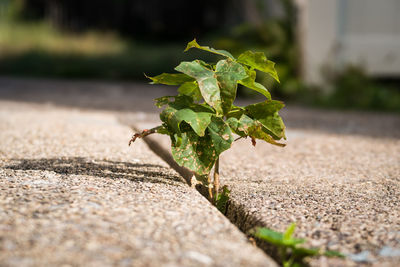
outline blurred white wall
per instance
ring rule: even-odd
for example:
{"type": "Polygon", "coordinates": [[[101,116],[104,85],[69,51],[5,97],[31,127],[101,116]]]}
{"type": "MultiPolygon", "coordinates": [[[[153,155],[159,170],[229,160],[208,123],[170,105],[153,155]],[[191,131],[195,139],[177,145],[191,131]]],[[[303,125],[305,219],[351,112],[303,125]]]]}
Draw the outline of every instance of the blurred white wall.
{"type": "Polygon", "coordinates": [[[319,84],[324,82],[321,72],[322,66],[328,66],[335,70],[339,70],[349,63],[362,66],[371,76],[387,77],[400,76],[400,0],[296,0],[299,10],[299,24],[298,33],[302,55],[303,77],[310,83],[319,84]]]}

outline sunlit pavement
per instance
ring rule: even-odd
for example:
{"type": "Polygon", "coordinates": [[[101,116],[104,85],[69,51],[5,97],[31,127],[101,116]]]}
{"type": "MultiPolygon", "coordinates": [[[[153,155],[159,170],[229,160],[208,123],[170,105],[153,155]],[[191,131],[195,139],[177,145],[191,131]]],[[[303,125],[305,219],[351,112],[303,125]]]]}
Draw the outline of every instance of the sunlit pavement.
{"type": "MultiPolygon", "coordinates": [[[[284,149],[259,142],[254,148],[249,140],[241,140],[233,144],[232,149],[221,156],[221,179],[232,191],[227,217],[244,232],[260,225],[282,231],[292,222],[297,222],[296,236],[307,238],[309,246],[317,246],[340,251],[348,256],[345,265],[356,265],[362,262],[380,265],[395,266],[400,260],[400,120],[399,115],[367,112],[345,112],[316,110],[289,106],[282,111],[282,116],[287,125],[287,145],[284,149]]],[[[102,120],[102,115],[112,117],[115,121],[139,128],[148,128],[158,123],[157,110],[153,105],[153,99],[160,96],[174,94],[173,90],[162,87],[138,84],[36,80],[21,80],[13,78],[0,78],[0,97],[2,104],[2,112],[21,112],[19,119],[3,119],[2,128],[7,129],[13,124],[29,123],[34,120],[29,108],[40,109],[46,114],[62,107],[69,114],[75,113],[73,119],[85,124],[85,112],[95,112],[98,119],[93,120],[98,130],[92,133],[88,131],[74,132],[72,124],[64,123],[61,129],[66,129],[59,138],[60,148],[67,147],[72,143],[81,144],[85,139],[84,150],[87,156],[101,148],[111,157],[118,155],[120,162],[133,162],[140,149],[146,149],[142,141],[137,142],[133,148],[121,156],[121,151],[128,148],[121,145],[117,148],[115,144],[121,141],[126,143],[132,133],[127,126],[125,130],[126,134],[115,134],[115,139],[107,139],[107,143],[101,144],[102,129],[107,129],[108,135],[113,136],[111,119],[102,120]],[[25,106],[30,106],[26,110],[28,117],[22,115],[25,106]],[[79,139],[84,134],[92,138],[79,139]],[[73,143],[68,138],[77,138],[73,143]]],[[[25,158],[44,158],[42,150],[52,146],[38,143],[41,138],[30,137],[31,129],[20,126],[13,134],[6,135],[17,150],[3,144],[11,154],[21,149],[25,158]],[[29,150],[24,142],[29,142],[33,149],[29,150]]],[[[155,155],[142,160],[142,164],[157,162],[164,164],[155,155]]],[[[335,260],[322,259],[311,262],[317,266],[327,263],[335,264],[335,260]]],[[[160,138],[159,142],[168,151],[168,138],[160,138]]],[[[51,118],[54,123],[51,129],[57,129],[57,118],[51,118]]],[[[72,150],[68,157],[82,156],[72,150]]],[[[44,122],[48,118],[44,115],[40,120],[44,122]]],[[[6,159],[22,158],[17,155],[6,159]]],[[[57,167],[52,163],[49,168],[57,167]]],[[[7,154],[2,150],[2,157],[7,154]]]]}

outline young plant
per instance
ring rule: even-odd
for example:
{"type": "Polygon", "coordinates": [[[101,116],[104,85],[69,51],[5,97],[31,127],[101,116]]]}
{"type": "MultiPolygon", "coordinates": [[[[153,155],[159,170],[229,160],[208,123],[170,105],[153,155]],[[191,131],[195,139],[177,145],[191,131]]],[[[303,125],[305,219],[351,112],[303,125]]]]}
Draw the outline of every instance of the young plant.
{"type": "Polygon", "coordinates": [[[227,211],[229,199],[230,191],[226,185],[225,184],[222,188],[222,192],[216,194],[215,197],[215,203],[214,203],[216,207],[221,213],[225,215],[227,211]]]}
{"type": "Polygon", "coordinates": [[[306,266],[304,260],[308,257],[317,257],[321,256],[334,257],[339,257],[343,258],[344,255],[336,251],[323,251],[317,248],[310,248],[298,247],[306,241],[303,239],[294,238],[293,235],[296,226],[294,222],[286,229],[285,233],[277,232],[267,228],[258,228],[253,232],[254,236],[271,244],[277,247],[280,260],[281,264],[285,267],[300,266],[306,266]]]}
{"type": "Polygon", "coordinates": [[[199,45],[195,39],[187,44],[185,51],[195,48],[215,54],[223,58],[215,63],[207,63],[201,60],[196,60],[189,62],[182,62],[174,69],[180,73],[164,73],[154,77],[148,77],[152,84],[161,84],[179,86],[177,95],[160,97],[156,99],[156,105],[160,108],[166,106],[159,116],[163,125],[135,134],[129,143],[153,133],[170,135],[171,141],[172,156],[177,163],[193,171],[195,178],[208,188],[209,196],[213,203],[218,198],[219,186],[219,157],[221,153],[230,148],[234,140],[234,133],[241,138],[250,137],[253,145],[259,139],[278,146],[285,146],[277,141],[285,137],[285,126],[278,112],[284,105],[281,101],[271,100],[271,95],[263,85],[256,82],[256,70],[267,73],[279,82],[278,76],[273,63],[261,52],[246,51],[236,58],[226,51],[199,45]],[[238,84],[245,86],[264,95],[265,101],[242,107],[234,105],[238,84]],[[213,183],[210,175],[214,166],[214,172],[213,183]]]}

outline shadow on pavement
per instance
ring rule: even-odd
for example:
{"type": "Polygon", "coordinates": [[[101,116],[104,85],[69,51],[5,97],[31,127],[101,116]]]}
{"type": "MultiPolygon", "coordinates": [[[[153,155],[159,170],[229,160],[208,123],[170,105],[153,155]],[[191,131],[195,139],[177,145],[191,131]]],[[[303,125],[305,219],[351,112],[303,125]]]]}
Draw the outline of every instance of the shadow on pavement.
{"type": "Polygon", "coordinates": [[[75,157],[71,158],[53,158],[31,159],[12,159],[18,163],[3,167],[3,168],[16,170],[33,170],[52,171],[59,174],[70,175],[84,175],[114,179],[127,179],[136,182],[144,182],[170,184],[185,183],[179,176],[171,174],[168,168],[159,165],[147,164],[139,164],[123,162],[103,160],[92,160],[80,157],[75,157]]]}

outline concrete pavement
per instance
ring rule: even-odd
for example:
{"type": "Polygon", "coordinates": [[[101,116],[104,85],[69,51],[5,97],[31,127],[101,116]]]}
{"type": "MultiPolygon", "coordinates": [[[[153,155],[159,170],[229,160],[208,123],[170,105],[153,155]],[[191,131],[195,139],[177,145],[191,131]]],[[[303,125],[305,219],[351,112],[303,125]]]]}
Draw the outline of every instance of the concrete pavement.
{"type": "MultiPolygon", "coordinates": [[[[250,140],[241,140],[235,143],[230,151],[224,153],[221,158],[221,179],[232,191],[227,217],[245,233],[254,226],[264,226],[283,231],[290,222],[297,222],[296,236],[308,238],[307,246],[319,246],[337,250],[348,255],[347,261],[321,259],[310,262],[315,266],[353,266],[365,263],[377,266],[396,266],[400,259],[400,209],[400,116],[393,114],[385,114],[369,112],[344,112],[326,111],[289,107],[283,110],[282,115],[287,125],[288,140],[286,148],[280,148],[258,142],[256,148],[252,147],[250,140]]],[[[88,83],[60,82],[61,88],[48,97],[48,89],[43,89],[43,84],[53,84],[46,81],[38,84],[33,81],[28,82],[38,88],[37,95],[30,101],[31,96],[18,86],[23,82],[8,79],[0,80],[0,83],[14,90],[0,91],[0,98],[20,102],[13,108],[19,111],[26,101],[38,103],[38,108],[51,108],[55,105],[79,108],[114,110],[113,115],[120,122],[140,129],[149,128],[158,124],[157,115],[152,105],[152,98],[168,94],[163,88],[155,86],[155,91],[149,91],[146,86],[119,87],[111,97],[104,84],[103,90],[96,91],[93,87],[91,97],[78,101],[64,101],[63,94],[71,91],[79,96],[80,89],[87,93],[88,83]],[[118,98],[123,98],[120,108],[118,98]],[[17,94],[12,93],[18,87],[17,94]],[[129,105],[133,106],[130,112],[129,105]]],[[[81,148],[89,154],[81,153],[85,159],[84,164],[94,151],[101,148],[107,151],[106,155],[120,155],[122,147],[117,149],[109,142],[102,146],[101,138],[94,141],[86,140],[88,147],[81,148]]],[[[40,149],[34,153],[27,149],[24,139],[31,131],[18,130],[20,133],[10,135],[15,145],[22,144],[19,148],[31,158],[42,153],[40,149]]],[[[169,140],[164,136],[157,136],[157,153],[169,151],[169,140]]],[[[127,163],[123,158],[129,157],[135,159],[130,153],[112,161],[127,163]]],[[[48,169],[53,170],[58,168],[52,156],[53,160],[48,169]]],[[[62,138],[56,139],[65,144],[66,134],[59,134],[62,138]]],[[[143,146],[143,141],[137,141],[132,149],[143,146]]],[[[69,138],[77,138],[81,135],[88,135],[87,130],[82,133],[69,138]]],[[[25,166],[23,162],[13,162],[15,166],[25,166]]],[[[20,116],[19,121],[26,123],[30,121],[20,116]]],[[[77,153],[73,151],[65,157],[74,157],[77,153]]],[[[107,123],[102,122],[102,129],[110,127],[107,123]]],[[[138,158],[141,164],[151,160],[138,158]]],[[[166,166],[162,161],[154,165],[166,166]]],[[[136,172],[143,168],[137,166],[136,172]]],[[[31,143],[38,142],[31,138],[31,143]]]]}
{"type": "Polygon", "coordinates": [[[0,266],[243,266],[277,266],[274,262],[259,249],[248,242],[246,237],[195,190],[189,187],[177,173],[150,151],[144,143],[138,142],[133,148],[127,145],[132,132],[129,127],[119,123],[115,115],[107,112],[97,112],[43,105],[0,101],[0,266]]]}

